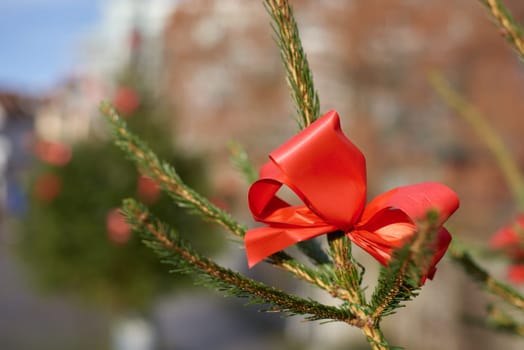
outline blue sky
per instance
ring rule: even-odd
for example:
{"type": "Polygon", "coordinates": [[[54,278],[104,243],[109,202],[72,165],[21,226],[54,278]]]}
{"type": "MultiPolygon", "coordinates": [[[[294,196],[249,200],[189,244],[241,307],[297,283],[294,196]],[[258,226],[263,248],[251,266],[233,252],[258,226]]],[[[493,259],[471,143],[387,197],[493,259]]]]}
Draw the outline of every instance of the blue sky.
{"type": "Polygon", "coordinates": [[[96,25],[99,15],[99,1],[93,0],[0,0],[0,88],[4,87],[27,90],[34,93],[45,90],[71,71],[82,39],[96,25]]]}

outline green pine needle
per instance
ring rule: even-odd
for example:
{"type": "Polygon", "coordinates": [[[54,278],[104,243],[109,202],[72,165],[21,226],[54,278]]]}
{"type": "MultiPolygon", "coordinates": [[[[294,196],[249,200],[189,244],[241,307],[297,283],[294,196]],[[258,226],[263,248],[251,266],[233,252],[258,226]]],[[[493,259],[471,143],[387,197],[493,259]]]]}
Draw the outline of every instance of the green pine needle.
{"type": "Polygon", "coordinates": [[[328,242],[330,246],[330,252],[334,267],[335,285],[348,292],[343,299],[353,305],[366,305],[365,297],[361,284],[364,271],[362,265],[358,264],[353,258],[351,252],[351,242],[343,232],[339,231],[328,234],[328,242]]]}
{"type": "Polygon", "coordinates": [[[407,244],[396,252],[392,260],[387,267],[381,267],[380,272],[378,285],[373,293],[370,306],[373,311],[373,318],[380,320],[382,317],[394,314],[397,308],[404,307],[403,303],[412,299],[418,295],[420,286],[420,270],[413,264],[411,250],[411,244],[407,244]]]}

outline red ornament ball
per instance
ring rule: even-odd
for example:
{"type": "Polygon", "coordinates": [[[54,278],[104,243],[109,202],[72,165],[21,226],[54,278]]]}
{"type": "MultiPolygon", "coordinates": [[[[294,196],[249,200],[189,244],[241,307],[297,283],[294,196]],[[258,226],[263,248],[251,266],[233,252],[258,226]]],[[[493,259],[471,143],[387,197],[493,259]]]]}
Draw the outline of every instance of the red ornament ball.
{"type": "Polygon", "coordinates": [[[34,186],[34,193],[37,199],[46,202],[50,202],[57,197],[60,192],[62,188],[62,180],[57,175],[50,173],[45,173],[47,174],[40,175],[37,179],[34,186]]]}
{"type": "Polygon", "coordinates": [[[141,175],[138,179],[137,189],[138,195],[141,200],[147,204],[152,204],[157,201],[160,195],[161,188],[154,180],[149,177],[141,175]]]}
{"type": "Polygon", "coordinates": [[[106,228],[109,239],[113,242],[117,244],[124,244],[130,240],[131,234],[131,226],[127,223],[125,218],[118,208],[112,208],[108,213],[106,217],[106,228]]]}
{"type": "Polygon", "coordinates": [[[523,284],[524,282],[524,264],[516,264],[508,267],[507,274],[508,279],[513,283],[516,284],[523,284]]]}
{"type": "Polygon", "coordinates": [[[38,159],[45,163],[56,166],[63,166],[67,164],[71,160],[72,156],[72,151],[70,146],[62,143],[42,140],[37,140],[35,144],[33,149],[34,153],[38,159]]]}
{"type": "Polygon", "coordinates": [[[114,96],[113,100],[113,104],[117,110],[121,113],[125,115],[129,115],[135,112],[138,107],[140,103],[140,98],[136,91],[130,87],[122,86],[117,89],[114,96]]]}

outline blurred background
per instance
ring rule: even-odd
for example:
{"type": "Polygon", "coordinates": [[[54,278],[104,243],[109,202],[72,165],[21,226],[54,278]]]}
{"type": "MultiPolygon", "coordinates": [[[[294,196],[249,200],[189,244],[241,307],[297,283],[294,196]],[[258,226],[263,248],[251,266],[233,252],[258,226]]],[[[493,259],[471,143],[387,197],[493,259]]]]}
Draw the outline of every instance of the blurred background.
{"type": "MultiPolygon", "coordinates": [[[[159,191],[155,183],[140,174],[111,143],[97,107],[102,99],[112,101],[135,131],[161,156],[174,163],[184,179],[247,224],[253,225],[246,207],[247,184],[229,160],[227,145],[231,139],[243,144],[257,167],[267,160],[267,154],[298,130],[280,59],[262,1],[218,0],[5,0],[0,3],[0,349],[187,349],[367,349],[360,333],[343,325],[310,323],[256,312],[255,307],[244,307],[241,300],[227,299],[170,274],[131,232],[116,210],[125,196],[138,197],[179,230],[200,249],[230,267],[284,289],[329,302],[329,297],[290,280],[287,276],[260,265],[248,272],[243,250],[226,235],[179,212],[159,191]]],[[[507,279],[506,261],[489,257],[489,238],[519,213],[494,158],[468,125],[446,106],[428,84],[428,73],[438,70],[478,107],[509,146],[521,167],[524,163],[521,135],[524,128],[524,74],[523,67],[492,23],[479,1],[471,0],[326,0],[297,0],[292,2],[321,101],[321,111],[338,110],[345,132],[367,157],[369,197],[396,186],[423,181],[440,181],[452,187],[461,197],[461,207],[449,223],[450,232],[479,252],[485,266],[500,279],[507,279]]],[[[482,316],[490,298],[479,291],[457,266],[444,258],[434,281],[426,284],[420,297],[383,324],[389,340],[408,349],[523,349],[524,340],[485,329],[472,320],[482,316]]],[[[517,0],[505,1],[519,22],[524,20],[524,2],[517,0]]],[[[371,259],[357,252],[371,274],[366,282],[372,285],[378,267],[371,259]]]]}

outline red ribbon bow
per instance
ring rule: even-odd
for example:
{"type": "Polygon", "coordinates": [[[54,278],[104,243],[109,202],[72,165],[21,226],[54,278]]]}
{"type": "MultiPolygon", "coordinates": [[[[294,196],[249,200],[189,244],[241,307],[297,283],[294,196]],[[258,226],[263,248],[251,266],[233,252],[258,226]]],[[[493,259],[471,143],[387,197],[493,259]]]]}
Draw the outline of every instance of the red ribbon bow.
{"type": "MultiPolygon", "coordinates": [[[[460,201],[454,192],[442,184],[430,182],[396,188],[378,196],[366,205],[366,173],[365,158],[358,148],[342,133],[338,113],[331,110],[270,154],[270,160],[260,169],[260,177],[249,189],[249,207],[255,219],[268,225],[249,230],[244,237],[249,267],[253,266],[265,258],[296,243],[338,230],[344,231],[350,239],[384,265],[390,260],[393,250],[400,247],[416,230],[416,220],[424,218],[429,210],[438,210],[440,227],[458,207],[460,201]],[[286,185],[303,201],[304,205],[292,206],[275,195],[282,185],[286,185]]],[[[439,231],[436,247],[428,277],[433,278],[436,263],[442,258],[451,240],[449,232],[442,226],[439,231]]]]}

